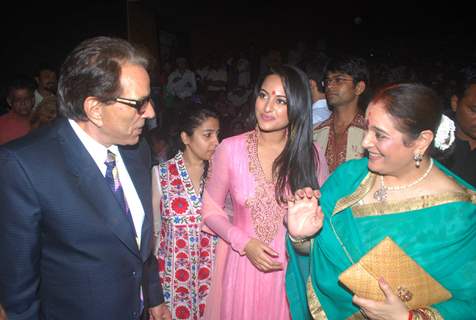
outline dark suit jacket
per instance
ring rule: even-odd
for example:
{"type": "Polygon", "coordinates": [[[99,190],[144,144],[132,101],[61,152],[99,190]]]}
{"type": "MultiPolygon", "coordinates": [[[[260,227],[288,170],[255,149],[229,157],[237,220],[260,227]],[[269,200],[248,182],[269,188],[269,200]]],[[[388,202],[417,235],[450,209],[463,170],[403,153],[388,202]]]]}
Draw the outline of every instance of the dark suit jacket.
{"type": "Polygon", "coordinates": [[[154,306],[163,302],[162,290],[158,277],[157,262],[152,253],[152,215],[151,202],[150,151],[146,143],[142,142],[133,147],[121,147],[120,152],[142,203],[145,212],[140,251],[126,219],[100,171],[94,161],[76,135],[66,119],[59,119],[51,127],[39,129],[26,137],[0,147],[0,302],[5,308],[10,319],[48,319],[89,320],[100,319],[113,320],[138,318],[140,310],[140,285],[144,288],[146,306],[154,306]]]}

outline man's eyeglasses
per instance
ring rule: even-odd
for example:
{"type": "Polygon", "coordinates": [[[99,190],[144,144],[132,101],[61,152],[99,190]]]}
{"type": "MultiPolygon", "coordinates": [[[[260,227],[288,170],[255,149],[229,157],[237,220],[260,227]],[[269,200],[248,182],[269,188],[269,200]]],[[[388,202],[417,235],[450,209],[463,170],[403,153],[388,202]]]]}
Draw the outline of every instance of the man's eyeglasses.
{"type": "Polygon", "coordinates": [[[140,100],[136,100],[127,98],[119,97],[113,99],[113,101],[121,103],[133,108],[137,110],[138,114],[143,115],[141,114],[145,113],[147,107],[149,103],[152,103],[152,100],[150,96],[148,96],[140,100]]]}
{"type": "Polygon", "coordinates": [[[342,85],[344,82],[349,81],[353,81],[353,79],[351,78],[338,77],[334,78],[327,78],[323,80],[321,84],[322,84],[323,87],[327,87],[330,85],[334,84],[338,86],[342,85]]]}

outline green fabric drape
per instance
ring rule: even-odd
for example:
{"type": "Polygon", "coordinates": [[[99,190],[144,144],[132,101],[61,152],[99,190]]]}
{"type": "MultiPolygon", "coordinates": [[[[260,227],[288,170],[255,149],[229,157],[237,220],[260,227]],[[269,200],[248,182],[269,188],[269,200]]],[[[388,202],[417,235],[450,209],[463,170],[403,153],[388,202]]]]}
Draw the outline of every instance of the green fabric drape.
{"type": "Polygon", "coordinates": [[[453,294],[453,299],[432,306],[446,319],[476,319],[476,200],[475,189],[435,161],[436,165],[465,188],[465,192],[416,198],[409,201],[391,203],[386,207],[382,205],[382,214],[369,213],[356,215],[352,206],[356,201],[372,175],[367,169],[367,158],[347,162],[340,166],[321,188],[322,197],[320,201],[325,217],[322,230],[314,237],[309,257],[298,255],[288,240],[288,251],[290,260],[287,272],[287,291],[293,319],[312,319],[308,307],[316,303],[307,298],[306,283],[310,277],[313,291],[328,319],[345,319],[358,312],[358,308],[351,303],[352,293],[338,282],[339,274],[355,262],[388,235],[431,275],[453,294]],[[350,257],[348,257],[339,242],[338,236],[344,245],[350,257]],[[335,213],[336,205],[341,207],[344,202],[349,203],[335,213]]]}

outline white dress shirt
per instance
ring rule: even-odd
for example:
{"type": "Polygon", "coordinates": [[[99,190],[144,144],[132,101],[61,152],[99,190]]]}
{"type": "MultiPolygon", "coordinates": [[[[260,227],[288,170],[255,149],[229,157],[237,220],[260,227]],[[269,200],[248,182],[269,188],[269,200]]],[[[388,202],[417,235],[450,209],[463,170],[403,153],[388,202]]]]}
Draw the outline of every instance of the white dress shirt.
{"type": "Polygon", "coordinates": [[[327,104],[326,99],[320,99],[315,102],[312,106],[312,118],[313,126],[315,126],[326,120],[330,117],[331,113],[329,109],[327,104]]]}
{"type": "Polygon", "coordinates": [[[105,164],[108,149],[116,155],[116,165],[126,201],[131,213],[137,237],[136,241],[140,249],[141,230],[144,219],[144,210],[142,204],[119,151],[117,145],[113,145],[108,148],[96,141],[90,136],[73,120],[69,119],[69,121],[74,131],[93,159],[104,177],[106,173],[107,167],[105,164]]]}

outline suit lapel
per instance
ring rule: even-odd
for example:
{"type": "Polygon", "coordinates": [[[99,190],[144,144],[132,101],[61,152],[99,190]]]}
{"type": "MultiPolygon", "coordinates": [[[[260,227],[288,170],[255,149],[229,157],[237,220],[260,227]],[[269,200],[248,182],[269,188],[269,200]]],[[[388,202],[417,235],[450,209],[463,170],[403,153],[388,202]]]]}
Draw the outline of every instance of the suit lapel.
{"type": "Polygon", "coordinates": [[[150,240],[152,237],[152,219],[151,215],[152,209],[151,186],[150,171],[148,167],[148,161],[142,157],[140,151],[138,150],[139,146],[134,147],[121,147],[120,152],[129,174],[140,199],[144,210],[144,219],[141,231],[141,246],[140,251],[143,262],[147,259],[150,253],[150,240]]]}
{"type": "Polygon", "coordinates": [[[64,154],[65,161],[71,172],[76,177],[79,191],[85,197],[82,197],[96,209],[94,213],[100,216],[111,230],[133,253],[139,257],[139,252],[136,241],[130,230],[130,226],[125,215],[120,214],[121,209],[95,162],[77,136],[66,119],[62,119],[58,131],[59,142],[64,154]]]}

